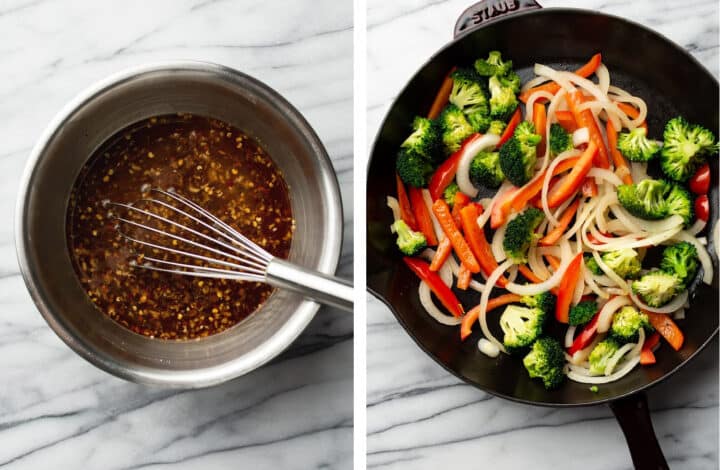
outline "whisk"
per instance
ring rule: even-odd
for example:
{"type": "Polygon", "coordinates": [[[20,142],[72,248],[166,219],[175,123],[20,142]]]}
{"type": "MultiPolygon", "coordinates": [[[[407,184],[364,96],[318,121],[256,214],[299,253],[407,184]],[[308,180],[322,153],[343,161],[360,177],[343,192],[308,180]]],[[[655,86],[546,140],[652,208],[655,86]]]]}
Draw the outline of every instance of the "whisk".
{"type": "Polygon", "coordinates": [[[181,275],[267,283],[273,286],[291,290],[321,303],[352,311],[353,305],[353,286],[345,280],[302,267],[274,256],[201,206],[173,191],[153,188],[149,191],[164,196],[169,202],[149,197],[131,204],[112,202],[108,204],[122,209],[125,214],[114,214],[117,230],[124,238],[146,249],[138,255],[138,259],[130,262],[133,267],[181,275]],[[132,227],[132,235],[123,229],[132,227]],[[179,223],[178,218],[184,219],[186,223],[179,223]]]}

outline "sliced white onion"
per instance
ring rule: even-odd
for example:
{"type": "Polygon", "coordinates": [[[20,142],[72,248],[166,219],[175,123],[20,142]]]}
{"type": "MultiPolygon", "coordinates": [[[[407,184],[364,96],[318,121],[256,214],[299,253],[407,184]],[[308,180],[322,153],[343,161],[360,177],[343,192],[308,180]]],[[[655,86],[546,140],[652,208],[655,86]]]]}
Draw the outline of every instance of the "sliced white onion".
{"type": "Polygon", "coordinates": [[[697,219],[691,227],[686,230],[689,234],[694,236],[701,232],[705,227],[707,223],[707,222],[701,219],[697,219]]]}
{"type": "Polygon", "coordinates": [[[595,260],[600,268],[605,274],[608,277],[621,289],[625,292],[630,292],[630,288],[628,284],[608,266],[604,262],[597,251],[593,251],[593,256],[595,260]]]}
{"type": "Polygon", "coordinates": [[[646,220],[632,215],[623,207],[616,203],[611,209],[618,219],[622,220],[625,224],[631,227],[638,227],[642,231],[650,233],[657,233],[676,228],[678,226],[683,224],[683,220],[681,216],[677,215],[673,215],[664,219],[658,220],[646,220]]]}
{"type": "Polygon", "coordinates": [[[614,173],[612,171],[600,168],[593,168],[588,172],[588,176],[598,178],[607,181],[614,186],[618,186],[623,184],[622,180],[614,173]]]}
{"type": "Polygon", "coordinates": [[[595,281],[594,276],[587,267],[583,264],[584,278],[586,283],[589,287],[591,291],[598,295],[600,298],[607,299],[609,296],[607,292],[598,285],[595,281]]]}
{"type": "Polygon", "coordinates": [[[600,311],[597,326],[597,331],[600,333],[605,333],[610,329],[615,312],[624,306],[633,304],[630,298],[626,296],[618,296],[608,301],[600,311]]]}
{"type": "Polygon", "coordinates": [[[678,320],[680,320],[685,319],[686,315],[684,314],[686,313],[685,308],[681,308],[674,312],[673,315],[673,319],[678,320]]]}
{"type": "Polygon", "coordinates": [[[644,310],[655,313],[664,314],[670,314],[676,311],[683,306],[688,298],[688,290],[684,290],[679,294],[669,303],[661,307],[651,307],[646,304],[631,291],[630,295],[633,301],[637,306],[644,310]]]}
{"type": "Polygon", "coordinates": [[[436,217],[432,208],[433,204],[432,198],[430,194],[429,190],[423,188],[421,192],[432,222],[434,231],[438,240],[441,241],[445,238],[445,234],[440,225],[436,217]]]}
{"type": "Polygon", "coordinates": [[[500,353],[500,349],[496,345],[484,338],[481,338],[478,342],[478,349],[484,354],[492,358],[497,357],[500,353]]]}
{"type": "Polygon", "coordinates": [[[636,343],[629,343],[620,347],[608,360],[604,371],[604,375],[607,376],[611,375],[615,367],[622,357],[628,353],[635,347],[636,343]]]}
{"type": "Polygon", "coordinates": [[[507,224],[504,224],[495,231],[491,244],[491,250],[495,259],[498,263],[504,261],[507,257],[504,251],[503,244],[504,236],[507,228],[507,224]]]}
{"type": "Polygon", "coordinates": [[[526,82],[521,88],[521,92],[525,92],[537,86],[547,82],[550,81],[547,77],[544,77],[538,76],[526,82]]]}
{"type": "Polygon", "coordinates": [[[589,133],[589,129],[586,127],[582,127],[575,130],[572,135],[572,142],[574,147],[579,147],[580,145],[588,143],[590,138],[589,133]]]}
{"type": "MultiPolygon", "coordinates": [[[[598,244],[592,243],[584,232],[582,235],[584,244],[591,249],[599,251],[613,251],[626,248],[637,248],[657,245],[676,236],[681,230],[682,226],[678,226],[677,228],[654,234],[648,237],[637,240],[618,240],[616,237],[616,241],[598,244]]],[[[598,238],[603,236],[591,226],[590,231],[594,237],[598,238]]]]}
{"type": "Polygon", "coordinates": [[[494,149],[501,137],[494,134],[488,133],[478,138],[467,144],[466,148],[464,148],[458,166],[456,174],[456,181],[460,190],[472,198],[476,197],[478,193],[478,189],[470,182],[469,171],[470,165],[473,159],[479,152],[490,148],[494,149]]]}
{"type": "Polygon", "coordinates": [[[528,264],[530,268],[536,276],[543,280],[547,280],[551,275],[545,264],[541,259],[542,257],[539,251],[539,247],[532,245],[528,252],[528,264]]]}
{"type": "Polygon", "coordinates": [[[506,353],[507,352],[504,347],[492,334],[489,329],[487,324],[486,311],[490,294],[497,281],[502,275],[513,263],[509,260],[508,260],[498,266],[488,277],[485,289],[482,291],[479,307],[479,314],[478,319],[482,332],[486,339],[487,339],[497,346],[499,350],[506,353]]]}
{"type": "Polygon", "coordinates": [[[579,374],[573,371],[567,372],[567,377],[575,382],[591,384],[602,384],[612,382],[618,380],[629,373],[640,361],[640,356],[638,355],[626,361],[618,371],[608,376],[588,376],[579,374]]]}
{"type": "Polygon", "coordinates": [[[536,75],[546,77],[556,82],[564,89],[568,92],[574,92],[576,89],[563,73],[555,70],[545,65],[536,63],[534,67],[534,71],[536,75]]]}
{"type": "Polygon", "coordinates": [[[461,324],[461,318],[446,314],[439,309],[434,303],[431,297],[431,291],[428,285],[423,281],[421,281],[418,292],[421,304],[428,314],[439,323],[448,326],[455,326],[461,324]]]}
{"type": "MultiPolygon", "coordinates": [[[[712,282],[714,272],[711,258],[705,246],[698,241],[694,236],[684,231],[680,231],[674,238],[681,241],[686,241],[693,244],[696,248],[697,252],[703,271],[703,283],[710,285],[712,282]]],[[[717,239],[713,240],[717,243],[717,239]]]]}
{"type": "Polygon", "coordinates": [[[401,218],[399,204],[396,198],[389,196],[388,195],[386,199],[387,201],[387,206],[391,209],[393,213],[393,217],[394,221],[400,220],[401,218]]]}
{"type": "Polygon", "coordinates": [[[573,226],[561,237],[568,240],[574,236],[578,231],[591,212],[592,212],[598,203],[598,199],[593,198],[588,201],[582,201],[578,209],[578,214],[580,215],[576,217],[573,226]]]}
{"type": "Polygon", "coordinates": [[[553,215],[549,207],[547,199],[550,182],[552,179],[553,172],[559,163],[569,158],[575,157],[581,153],[578,149],[574,149],[562,153],[553,160],[548,167],[544,179],[541,194],[542,207],[546,217],[553,226],[557,226],[559,222],[553,215]]]}
{"type": "MultiPolygon", "coordinates": [[[[557,271],[548,279],[542,283],[521,285],[513,283],[508,283],[505,287],[505,289],[512,293],[520,295],[536,295],[548,291],[558,285],[569,265],[572,257],[565,257],[562,261],[557,271]]],[[[505,262],[509,263],[510,261],[505,262]]]]}
{"type": "Polygon", "coordinates": [[[564,339],[564,347],[567,348],[571,347],[574,339],[575,332],[577,327],[575,325],[571,325],[567,328],[566,333],[564,339]]]}
{"type": "Polygon", "coordinates": [[[574,353],[570,360],[571,364],[580,365],[586,361],[594,348],[605,338],[606,334],[598,334],[592,342],[585,348],[581,350],[574,353]]]}
{"type": "Polygon", "coordinates": [[[580,302],[583,295],[585,284],[585,270],[580,268],[578,275],[572,300],[572,305],[576,305],[580,302]]]}
{"type": "Polygon", "coordinates": [[[603,93],[606,94],[608,93],[610,85],[610,77],[609,72],[605,64],[601,63],[598,67],[595,72],[598,78],[598,86],[603,93]]]}
{"type": "Polygon", "coordinates": [[[480,228],[482,229],[490,218],[491,217],[492,209],[493,207],[502,196],[514,187],[510,182],[506,180],[500,187],[497,192],[488,204],[483,204],[483,213],[478,217],[477,222],[480,228]]]}
{"type": "Polygon", "coordinates": [[[649,179],[649,176],[647,172],[647,168],[648,164],[643,162],[630,162],[631,175],[634,183],[638,183],[644,180],[649,179]]]}
{"type": "MultiPolygon", "coordinates": [[[[534,103],[539,99],[546,99],[550,101],[554,98],[554,94],[547,92],[548,91],[539,90],[530,95],[525,103],[526,115],[525,119],[529,122],[533,122],[534,103]]],[[[536,129],[536,132],[541,132],[541,130],[536,129]]]]}

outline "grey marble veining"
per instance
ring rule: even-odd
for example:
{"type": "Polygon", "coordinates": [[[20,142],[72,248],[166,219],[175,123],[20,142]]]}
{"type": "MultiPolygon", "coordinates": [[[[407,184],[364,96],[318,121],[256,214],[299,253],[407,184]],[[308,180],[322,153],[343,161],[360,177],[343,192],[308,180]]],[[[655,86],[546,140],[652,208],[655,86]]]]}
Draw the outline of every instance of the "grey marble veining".
{"type": "Polygon", "coordinates": [[[129,66],[157,60],[186,59],[204,60],[229,65],[264,81],[288,98],[309,120],[330,152],[340,182],[345,212],[345,241],[339,274],[352,277],[352,2],[310,1],[155,0],[151,1],[0,0],[0,219],[5,221],[0,228],[0,469],[261,468],[350,468],[352,461],[352,316],[323,308],[307,330],[286,353],[262,369],[221,386],[199,391],[166,390],[127,383],[101,372],[74,354],[52,333],[34,307],[20,278],[15,257],[11,222],[19,177],[33,143],[56,112],[74,95],[98,79],[129,66]]]}
{"type": "MultiPolygon", "coordinates": [[[[399,469],[475,468],[510,469],[525,468],[563,470],[623,470],[632,468],[631,461],[620,429],[606,406],[577,409],[554,409],[515,404],[481,392],[457,380],[420,351],[391,314],[380,302],[368,295],[367,384],[368,468],[399,469]]],[[[451,39],[456,18],[471,2],[459,0],[440,1],[420,0],[385,1],[368,0],[368,136],[372,139],[392,100],[404,84],[429,56],[451,39]]],[[[686,368],[649,392],[653,421],[660,442],[672,469],[718,469],[718,344],[716,340],[686,368]]],[[[563,6],[596,9],[629,18],[652,27],[688,49],[714,74],[718,77],[718,4],[716,0],[685,2],[666,1],[538,0],[544,7],[563,6]]]]}

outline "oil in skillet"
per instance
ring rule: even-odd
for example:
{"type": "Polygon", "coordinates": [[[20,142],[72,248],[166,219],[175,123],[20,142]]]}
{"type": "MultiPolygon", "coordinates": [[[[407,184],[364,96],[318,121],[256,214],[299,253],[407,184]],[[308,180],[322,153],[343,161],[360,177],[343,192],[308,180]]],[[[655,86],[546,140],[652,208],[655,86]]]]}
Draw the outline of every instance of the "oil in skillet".
{"type": "Polygon", "coordinates": [[[108,216],[107,201],[132,202],[140,199],[150,187],[173,188],[219,217],[275,256],[287,258],[294,228],[288,189],[280,171],[258,143],[227,123],[199,116],[182,114],[160,116],[136,123],[117,133],[98,149],[82,170],[72,191],[67,214],[67,233],[68,245],[75,270],[85,290],[98,309],[132,331],[146,336],[165,339],[191,339],[215,334],[236,324],[254,312],[274,290],[265,284],[179,276],[131,268],[128,262],[136,257],[134,249],[123,241],[115,229],[115,222],[108,216]]]}

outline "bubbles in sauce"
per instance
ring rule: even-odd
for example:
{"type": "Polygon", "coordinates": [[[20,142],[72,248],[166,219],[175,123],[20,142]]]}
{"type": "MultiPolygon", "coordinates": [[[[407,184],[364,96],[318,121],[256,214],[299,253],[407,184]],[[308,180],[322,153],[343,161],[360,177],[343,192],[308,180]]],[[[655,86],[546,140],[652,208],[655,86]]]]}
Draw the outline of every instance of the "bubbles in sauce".
{"type": "Polygon", "coordinates": [[[155,117],[135,124],[117,133],[97,150],[80,173],[72,192],[67,213],[67,240],[74,268],[87,294],[100,311],[132,331],[150,337],[166,339],[190,339],[208,336],[230,328],[248,316],[267,300],[274,289],[262,283],[197,278],[133,268],[137,258],[136,249],[125,241],[117,231],[110,202],[132,203],[148,196],[152,188],[171,189],[200,205],[277,257],[288,258],[294,225],[288,188],[279,169],[259,144],[236,128],[217,120],[184,114],[155,117]]]}

